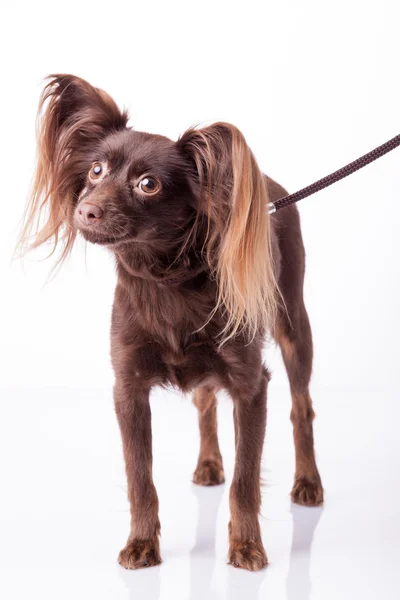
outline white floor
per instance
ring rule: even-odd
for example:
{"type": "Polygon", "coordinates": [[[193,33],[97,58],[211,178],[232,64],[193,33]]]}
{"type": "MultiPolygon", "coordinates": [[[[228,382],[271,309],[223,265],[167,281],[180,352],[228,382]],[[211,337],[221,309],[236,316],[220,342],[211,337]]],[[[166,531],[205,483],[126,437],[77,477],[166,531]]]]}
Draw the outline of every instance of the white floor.
{"type": "Polygon", "coordinates": [[[37,389],[1,389],[0,448],[1,474],[0,517],[0,597],[4,599],[148,600],[231,600],[263,598],[297,600],[398,599],[400,595],[399,567],[400,551],[400,463],[399,406],[393,394],[369,391],[312,390],[318,417],[315,423],[318,460],[326,494],[326,505],[319,510],[291,506],[289,500],[294,464],[288,393],[271,385],[263,475],[264,480],[262,518],[263,537],[271,565],[265,571],[254,574],[226,566],[228,509],[228,488],[233,466],[233,430],[230,401],[222,397],[219,412],[220,438],[227,479],[225,486],[201,489],[190,482],[196,459],[198,441],[196,413],[188,398],[160,391],[153,398],[154,476],[160,499],[163,565],[131,573],[120,568],[115,559],[127,536],[129,520],[125,479],[119,434],[112,406],[111,390],[37,389]]]}

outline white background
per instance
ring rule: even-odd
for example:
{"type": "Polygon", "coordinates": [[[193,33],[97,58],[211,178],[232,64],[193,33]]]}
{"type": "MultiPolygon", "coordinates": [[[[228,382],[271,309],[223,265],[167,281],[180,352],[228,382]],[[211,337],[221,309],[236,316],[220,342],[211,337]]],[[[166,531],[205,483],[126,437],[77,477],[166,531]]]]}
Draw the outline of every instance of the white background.
{"type": "MultiPolygon", "coordinates": [[[[73,73],[108,91],[120,105],[128,108],[134,128],[176,138],[191,124],[219,119],[232,122],[243,131],[263,170],[293,192],[365,153],[400,132],[399,37],[399,6],[397,0],[321,2],[306,0],[227,2],[72,2],[62,4],[41,1],[14,3],[2,8],[1,65],[1,138],[0,333],[1,453],[5,538],[0,534],[0,557],[4,568],[6,597],[22,598],[30,589],[34,597],[64,597],[57,578],[66,577],[75,597],[128,598],[142,582],[151,599],[195,597],[201,568],[195,559],[191,571],[179,542],[180,511],[165,517],[164,534],[173,556],[160,568],[126,581],[113,563],[127,530],[123,467],[111,396],[113,378],[109,357],[109,323],[115,277],[113,261],[105,249],[78,244],[58,275],[46,284],[53,261],[26,260],[23,267],[11,259],[32,175],[35,157],[35,115],[43,77],[51,73],[73,73]],[[70,545],[59,562],[52,550],[58,529],[70,545]],[[31,562],[27,555],[35,556],[31,576],[19,590],[14,579],[31,562]],[[124,511],[120,529],[110,516],[120,503],[124,511]],[[91,557],[89,576],[85,570],[92,545],[102,560],[91,557]],[[77,536],[69,537],[68,517],[75,524],[77,536]],[[100,494],[104,503],[94,513],[87,507],[97,503],[100,494]],[[110,568],[108,584],[99,583],[110,568]],[[167,570],[174,560],[178,575],[167,570]]],[[[305,201],[300,206],[307,256],[306,299],[315,341],[313,392],[317,413],[316,434],[328,502],[320,521],[320,567],[312,591],[301,583],[312,557],[307,543],[304,569],[297,561],[287,564],[291,527],[308,522],[316,512],[295,513],[292,524],[287,496],[293,467],[287,383],[278,351],[270,348],[266,359],[271,368],[268,468],[277,487],[263,502],[272,528],[274,559],[265,580],[234,579],[221,559],[210,588],[215,597],[254,597],[273,588],[276,600],[290,595],[290,585],[306,590],[304,597],[354,597],[358,590],[379,594],[384,581],[386,598],[398,597],[392,565],[393,549],[400,544],[399,510],[394,503],[386,526],[371,525],[383,509],[374,493],[388,501],[399,491],[398,394],[399,303],[400,149],[349,178],[305,201]],[[362,534],[344,542],[359,559],[360,569],[347,567],[346,586],[333,586],[334,561],[343,555],[331,536],[341,519],[343,532],[371,530],[371,543],[387,551],[372,583],[366,585],[361,564],[368,571],[362,534]],[[357,489],[357,472],[366,488],[357,489]]],[[[186,505],[187,552],[193,552],[196,522],[193,490],[189,486],[197,448],[196,415],[188,401],[166,394],[155,398],[160,495],[165,486],[165,503],[186,505]],[[187,466],[170,438],[176,421],[185,432],[187,466]]],[[[220,433],[226,441],[226,472],[231,473],[233,459],[229,407],[226,403],[220,433]]],[[[219,557],[225,557],[227,512],[216,523],[221,532],[219,557]]],[[[376,549],[371,548],[371,560],[377,560],[376,549]]],[[[200,597],[212,596],[208,587],[200,597]]]]}

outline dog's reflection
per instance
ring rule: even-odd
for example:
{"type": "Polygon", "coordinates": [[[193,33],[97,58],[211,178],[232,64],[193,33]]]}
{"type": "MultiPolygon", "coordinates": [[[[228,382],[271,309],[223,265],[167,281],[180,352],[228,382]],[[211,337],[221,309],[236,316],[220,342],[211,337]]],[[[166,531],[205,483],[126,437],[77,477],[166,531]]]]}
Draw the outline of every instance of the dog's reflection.
{"type": "Polygon", "coordinates": [[[214,487],[204,487],[193,484],[193,492],[197,499],[198,503],[198,520],[195,543],[190,553],[190,600],[214,600],[218,596],[211,590],[213,573],[216,565],[216,553],[215,546],[217,517],[223,494],[225,489],[225,485],[218,485],[214,487]]]}
{"type": "MultiPolygon", "coordinates": [[[[212,488],[193,485],[193,492],[198,502],[198,520],[195,543],[190,553],[190,600],[216,600],[217,596],[212,593],[211,587],[213,574],[216,563],[216,556],[215,547],[217,515],[225,487],[223,484],[212,488]]],[[[127,571],[118,567],[119,574],[129,592],[128,600],[159,600],[161,592],[160,569],[163,567],[159,566],[148,569],[143,569],[136,571],[127,571]]],[[[171,597],[174,597],[174,590],[170,590],[171,597]]]]}
{"type": "Polygon", "coordinates": [[[288,574],[286,584],[287,600],[309,600],[311,593],[311,578],[310,574],[311,552],[314,534],[323,511],[323,507],[313,508],[308,508],[295,505],[292,505],[293,526],[292,541],[290,559],[288,574]]]}
{"type": "Polygon", "coordinates": [[[126,570],[118,565],[117,567],[119,575],[128,590],[128,594],[127,599],[132,600],[159,600],[161,591],[160,572],[161,566],[153,567],[149,569],[142,569],[134,571],[126,570]]]}
{"type": "MultiPolygon", "coordinates": [[[[217,600],[220,596],[212,588],[212,580],[217,560],[215,546],[217,518],[225,486],[221,485],[211,488],[193,485],[193,490],[198,502],[198,520],[195,543],[190,553],[190,600],[217,600]]],[[[287,600],[309,600],[311,593],[311,580],[310,573],[311,553],[314,534],[322,514],[323,508],[308,508],[292,505],[293,530],[289,568],[286,583],[287,600]]],[[[119,574],[129,592],[129,600],[140,598],[144,600],[159,600],[161,592],[160,585],[160,567],[131,572],[118,567],[119,574]]],[[[244,572],[227,566],[227,592],[226,597],[230,600],[257,600],[268,569],[255,573],[244,572]]]]}
{"type": "MultiPolygon", "coordinates": [[[[213,590],[213,575],[218,561],[215,548],[217,517],[225,486],[221,485],[211,488],[206,488],[194,485],[193,491],[198,501],[198,521],[195,544],[190,554],[190,600],[215,600],[221,597],[216,589],[213,590]]],[[[251,574],[227,565],[226,569],[227,579],[227,593],[226,597],[230,600],[255,600],[258,596],[261,585],[265,577],[266,571],[251,574]]]]}
{"type": "Polygon", "coordinates": [[[228,577],[228,589],[226,598],[230,600],[258,600],[260,589],[265,579],[268,569],[264,569],[260,571],[256,572],[243,571],[242,569],[236,569],[230,566],[228,577]]]}

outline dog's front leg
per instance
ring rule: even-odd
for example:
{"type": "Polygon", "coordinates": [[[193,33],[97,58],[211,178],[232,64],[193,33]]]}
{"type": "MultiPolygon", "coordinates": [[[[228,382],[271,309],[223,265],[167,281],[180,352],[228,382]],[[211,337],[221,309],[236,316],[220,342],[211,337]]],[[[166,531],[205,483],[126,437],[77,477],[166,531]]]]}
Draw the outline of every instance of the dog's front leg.
{"type": "Polygon", "coordinates": [[[160,524],[158,516],[158,499],[152,476],[152,452],[151,413],[149,401],[149,389],[140,382],[127,382],[121,377],[117,378],[114,390],[115,407],[122,437],[128,484],[128,497],[130,502],[131,520],[131,531],[126,546],[119,554],[119,563],[128,570],[157,565],[161,562],[159,547],[160,524]]]}
{"type": "Polygon", "coordinates": [[[231,520],[229,526],[230,547],[229,552],[229,561],[233,566],[254,571],[261,569],[267,565],[267,558],[262,542],[259,521],[259,512],[261,503],[260,480],[260,467],[266,424],[266,394],[269,377],[267,371],[263,369],[256,391],[250,395],[244,391],[243,382],[231,390],[234,406],[236,449],[236,458],[234,474],[230,492],[230,498],[231,520]]]}

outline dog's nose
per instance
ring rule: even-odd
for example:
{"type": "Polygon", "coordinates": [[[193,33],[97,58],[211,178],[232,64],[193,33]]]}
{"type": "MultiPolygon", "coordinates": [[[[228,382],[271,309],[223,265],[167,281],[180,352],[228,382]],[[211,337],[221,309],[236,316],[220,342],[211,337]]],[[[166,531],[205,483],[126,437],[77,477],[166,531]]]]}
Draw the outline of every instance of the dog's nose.
{"type": "Polygon", "coordinates": [[[102,218],[103,214],[103,210],[97,205],[85,202],[80,205],[78,212],[79,219],[84,225],[89,226],[94,224],[102,218]]]}

